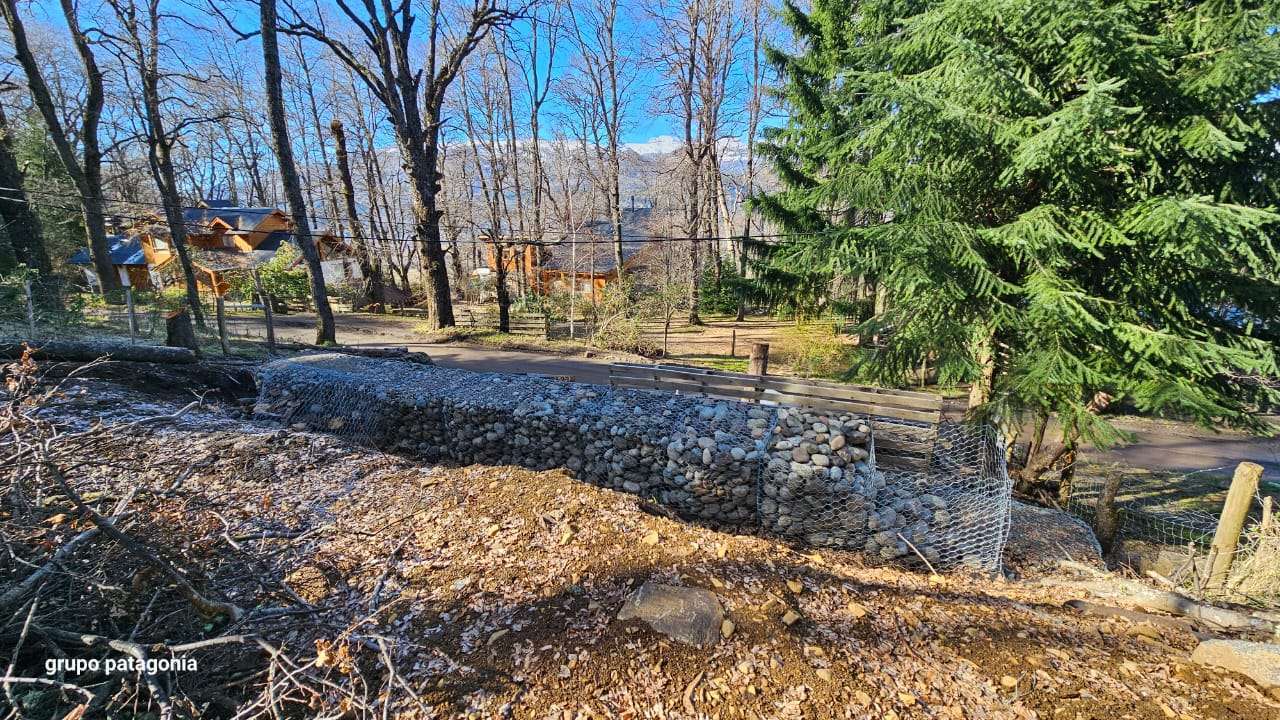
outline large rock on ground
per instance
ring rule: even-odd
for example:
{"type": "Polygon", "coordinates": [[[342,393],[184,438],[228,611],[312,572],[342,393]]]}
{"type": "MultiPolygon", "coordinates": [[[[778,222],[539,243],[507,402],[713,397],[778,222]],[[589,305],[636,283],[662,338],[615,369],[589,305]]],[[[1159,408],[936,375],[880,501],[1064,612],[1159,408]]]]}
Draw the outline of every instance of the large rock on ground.
{"type": "Polygon", "coordinates": [[[641,619],[656,631],[681,642],[699,646],[710,646],[719,641],[724,615],[723,610],[715,595],[709,591],[650,582],[646,582],[627,597],[618,615],[619,620],[641,619]]]}
{"type": "Polygon", "coordinates": [[[1199,664],[1234,671],[1251,679],[1275,698],[1280,700],[1280,645],[1239,640],[1210,639],[1202,641],[1193,652],[1191,660],[1199,664]]]}

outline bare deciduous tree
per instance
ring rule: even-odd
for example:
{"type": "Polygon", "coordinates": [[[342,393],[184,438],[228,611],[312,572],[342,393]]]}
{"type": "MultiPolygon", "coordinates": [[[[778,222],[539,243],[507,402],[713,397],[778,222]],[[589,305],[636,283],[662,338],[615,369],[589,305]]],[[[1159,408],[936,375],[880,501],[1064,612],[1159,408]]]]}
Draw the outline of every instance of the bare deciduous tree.
{"type": "Polygon", "coordinates": [[[357,258],[363,280],[363,298],[372,308],[375,313],[385,312],[386,297],[384,280],[379,259],[371,250],[369,244],[365,239],[357,212],[354,185],[350,168],[345,132],[342,122],[335,118],[331,123],[331,131],[335,140],[335,157],[342,186],[348,222],[350,226],[357,258]]]}
{"type": "Polygon", "coordinates": [[[131,64],[138,83],[138,91],[131,94],[137,115],[142,124],[147,148],[148,165],[161,198],[165,220],[184,275],[187,303],[192,310],[197,326],[204,328],[205,322],[198,292],[197,279],[187,243],[187,229],[172,154],[183,127],[205,119],[191,116],[168,129],[164,111],[161,82],[163,73],[160,58],[162,46],[160,25],[162,14],[159,0],[147,0],[140,14],[138,4],[133,0],[109,0],[121,27],[122,36],[111,38],[118,44],[122,62],[131,64]]]}
{"type": "Polygon", "coordinates": [[[317,326],[316,343],[321,344],[336,342],[334,318],[328,300],[319,253],[312,234],[301,186],[294,162],[284,110],[279,52],[277,38],[276,0],[260,0],[261,33],[264,57],[264,72],[268,112],[279,169],[293,221],[293,234],[307,264],[311,291],[317,314],[317,326]]]}
{"type": "Polygon", "coordinates": [[[106,231],[102,182],[102,152],[99,139],[99,128],[105,99],[102,73],[97,63],[92,45],[81,27],[78,7],[74,0],[60,0],[60,5],[81,65],[86,85],[79,136],[80,152],[77,156],[75,144],[67,131],[39,63],[28,41],[26,27],[16,7],[16,0],[0,0],[0,9],[11,35],[15,59],[23,69],[33,102],[39,111],[59,158],[76,188],[85,224],[87,241],[96,275],[104,295],[112,299],[121,288],[121,281],[110,260],[106,231]]]}
{"type": "Polygon", "coordinates": [[[623,238],[621,200],[621,140],[627,91],[633,78],[634,57],[622,51],[619,30],[622,6],[619,0],[593,0],[574,9],[571,20],[580,60],[581,77],[590,92],[581,99],[591,103],[595,122],[590,125],[592,147],[597,154],[604,172],[600,182],[611,224],[615,265],[620,279],[624,273],[623,238]]]}
{"type": "Polygon", "coordinates": [[[344,16],[355,26],[367,52],[360,53],[325,26],[321,10],[303,11],[290,2],[291,14],[281,31],[302,35],[323,43],[369,87],[387,111],[410,184],[417,235],[425,271],[428,309],[432,326],[438,329],[455,325],[441,233],[437,196],[440,190],[440,133],[447,90],[461,71],[466,59],[493,28],[507,23],[521,11],[499,4],[503,0],[472,0],[458,31],[450,34],[441,0],[430,0],[427,8],[425,37],[418,38],[413,29],[419,20],[413,2],[364,2],[362,13],[347,3],[338,4],[344,16]],[[413,60],[419,53],[423,60],[420,65],[413,60]]]}

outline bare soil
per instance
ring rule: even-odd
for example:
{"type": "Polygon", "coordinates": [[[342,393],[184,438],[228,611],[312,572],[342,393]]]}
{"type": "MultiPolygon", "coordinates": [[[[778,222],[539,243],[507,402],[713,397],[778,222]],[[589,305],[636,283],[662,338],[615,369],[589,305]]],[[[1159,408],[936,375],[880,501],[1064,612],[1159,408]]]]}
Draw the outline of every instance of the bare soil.
{"type": "MultiPolygon", "coordinates": [[[[1040,584],[1030,561],[1019,580],[960,575],[932,576],[865,564],[859,555],[796,549],[774,541],[725,533],[648,512],[638,498],[577,483],[560,472],[535,472],[513,467],[433,467],[351,445],[342,439],[247,420],[239,406],[211,404],[170,422],[114,432],[76,471],[77,490],[103,509],[137,486],[123,529],[149,543],[208,591],[247,608],[274,608],[270,619],[230,623],[199,617],[166,582],[101,538],[78,549],[69,567],[108,567],[112,582],[43,599],[42,622],[66,628],[168,643],[252,632],[266,638],[316,679],[281,703],[295,717],[311,717],[344,708],[348,716],[418,717],[611,718],[1249,718],[1280,717],[1280,706],[1243,678],[1199,669],[1187,661],[1196,638],[1138,628],[1127,620],[1084,617],[1065,607],[1061,588],[1040,584]],[[637,622],[614,619],[627,594],[648,579],[712,590],[735,627],[711,649],[680,645],[637,622]]],[[[203,717],[227,717],[251,707],[279,677],[262,651],[229,643],[197,651],[200,673],[165,678],[192,703],[179,709],[203,717]]],[[[70,430],[173,412],[191,398],[189,388],[88,380],[71,384],[45,416],[70,430]]],[[[40,537],[5,534],[12,549],[38,566],[41,552],[88,526],[85,518],[45,505],[40,537]]],[[[0,588],[27,576],[28,565],[0,560],[0,588]]],[[[14,673],[39,674],[40,652],[27,651],[14,673]]],[[[14,508],[4,508],[0,528],[16,530],[14,508]]],[[[137,697],[138,717],[149,703],[137,697]]]]}

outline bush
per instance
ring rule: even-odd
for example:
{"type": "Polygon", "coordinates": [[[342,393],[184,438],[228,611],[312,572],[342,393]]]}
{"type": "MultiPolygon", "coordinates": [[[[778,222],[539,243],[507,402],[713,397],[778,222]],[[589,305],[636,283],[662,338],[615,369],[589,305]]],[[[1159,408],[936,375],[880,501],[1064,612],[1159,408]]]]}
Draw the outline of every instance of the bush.
{"type": "Polygon", "coordinates": [[[595,305],[594,331],[592,337],[592,344],[603,349],[617,350],[646,355],[656,354],[659,349],[642,336],[640,318],[636,312],[630,286],[626,283],[609,283],[606,287],[599,303],[595,305]]]}
{"type": "Polygon", "coordinates": [[[333,302],[347,305],[353,308],[364,299],[364,289],[361,280],[350,280],[325,285],[328,298],[333,302]]]}
{"type": "MultiPolygon", "coordinates": [[[[258,272],[264,291],[271,296],[279,300],[306,303],[310,298],[310,287],[307,271],[297,264],[302,254],[293,244],[283,243],[272,259],[259,267],[258,272]]],[[[230,280],[231,291],[243,297],[252,297],[255,292],[252,275],[247,271],[235,272],[230,280]]]]}
{"type": "Polygon", "coordinates": [[[857,348],[847,342],[832,323],[819,322],[811,324],[794,326],[783,331],[773,345],[773,353],[778,362],[788,365],[798,375],[808,377],[837,377],[848,373],[856,361],[857,348]]]}

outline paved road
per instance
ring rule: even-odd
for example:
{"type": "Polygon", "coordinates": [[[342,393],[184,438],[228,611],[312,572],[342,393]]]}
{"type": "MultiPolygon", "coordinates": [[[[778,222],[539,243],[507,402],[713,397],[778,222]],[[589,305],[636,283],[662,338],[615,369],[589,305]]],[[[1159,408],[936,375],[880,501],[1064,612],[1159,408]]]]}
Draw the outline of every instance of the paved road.
{"type": "MultiPolygon", "coordinates": [[[[1118,418],[1115,424],[1135,435],[1135,443],[1103,452],[1086,448],[1082,458],[1086,462],[1119,464],[1155,470],[1190,472],[1231,467],[1242,461],[1256,462],[1264,466],[1264,478],[1280,484],[1280,438],[1262,439],[1231,432],[1217,434],[1187,425],[1134,418],[1118,418]]],[[[372,316],[344,316],[344,324],[340,329],[340,340],[345,344],[370,347],[403,346],[426,352],[440,365],[489,372],[531,373],[558,376],[572,376],[576,381],[603,384],[608,382],[608,359],[501,350],[461,345],[444,345],[421,342],[416,323],[388,318],[379,318],[366,325],[345,325],[350,319],[372,316]]],[[[287,316],[277,319],[277,335],[282,340],[305,342],[314,339],[310,316],[287,316]]],[[[949,406],[948,415],[957,414],[949,406]]]]}

